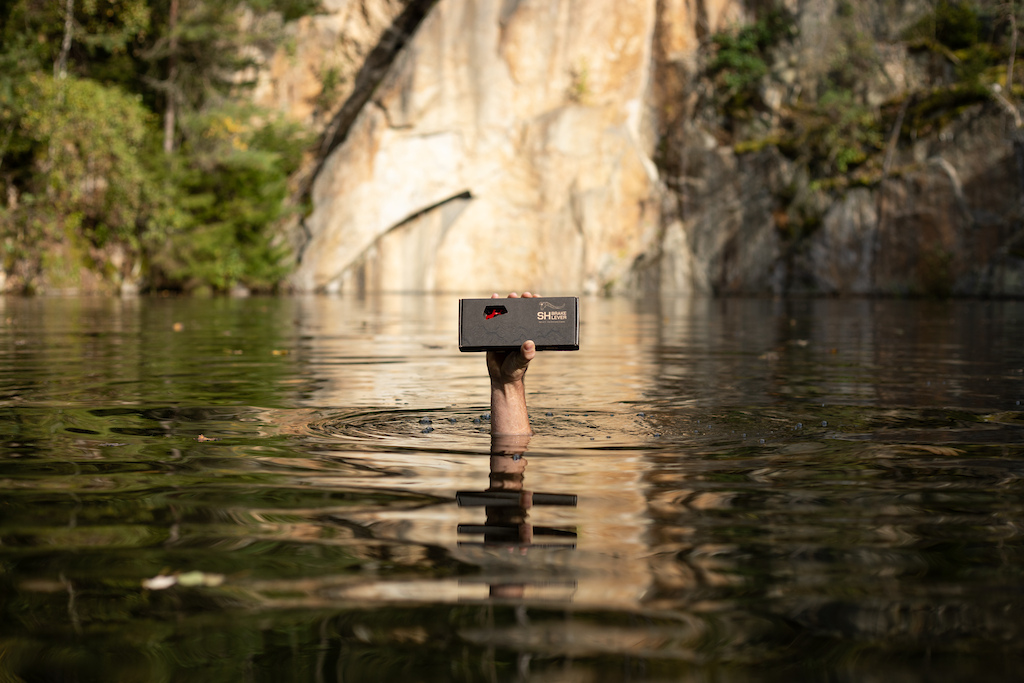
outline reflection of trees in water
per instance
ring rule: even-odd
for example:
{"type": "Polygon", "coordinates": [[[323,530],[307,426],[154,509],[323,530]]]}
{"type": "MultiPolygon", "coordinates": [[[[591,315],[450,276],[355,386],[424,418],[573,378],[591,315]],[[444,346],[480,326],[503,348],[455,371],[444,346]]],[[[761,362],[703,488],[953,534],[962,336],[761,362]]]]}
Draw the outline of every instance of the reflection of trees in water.
{"type": "Polygon", "coordinates": [[[929,680],[952,680],[981,666],[989,675],[1007,674],[1024,661],[1015,646],[1021,615],[1013,605],[1000,619],[984,606],[960,600],[929,606],[906,600],[853,605],[850,601],[795,600],[783,603],[739,596],[724,601],[706,593],[685,611],[597,612],[501,603],[346,606],[331,603],[277,612],[255,612],[230,591],[175,591],[126,600],[94,586],[79,586],[74,608],[82,629],[77,635],[70,622],[59,619],[68,607],[67,595],[56,590],[31,606],[51,616],[53,627],[67,636],[61,644],[36,643],[5,626],[0,632],[0,646],[6,652],[0,670],[30,680],[68,680],[120,673],[119,681],[173,679],[184,670],[195,681],[239,680],[240,672],[258,672],[257,680],[495,680],[511,680],[523,674],[586,675],[585,680],[622,680],[624,676],[680,676],[725,666],[718,680],[792,680],[795,674],[837,670],[871,675],[929,673],[929,680]],[[129,619],[133,626],[130,640],[110,628],[129,619]],[[151,617],[143,620],[132,618],[143,603],[151,617]],[[146,643],[144,651],[131,643],[146,643]]]}
{"type": "MultiPolygon", "coordinates": [[[[266,491],[257,510],[249,499],[246,519],[223,519],[209,491],[195,490],[175,498],[189,539],[189,524],[231,522],[237,534],[208,539],[266,571],[281,572],[292,553],[302,554],[302,577],[271,579],[235,574],[222,587],[145,592],[105,572],[107,554],[78,557],[83,578],[3,586],[3,594],[18,596],[0,609],[0,637],[8,669],[28,679],[74,671],[142,671],[151,679],[193,668],[204,670],[195,680],[218,680],[251,666],[268,675],[317,679],[414,676],[417,680],[473,680],[570,671],[599,680],[617,680],[624,668],[645,675],[681,676],[717,664],[731,667],[721,680],[784,679],[796,672],[847,665],[851,670],[912,674],[931,647],[934,680],[958,680],[964,662],[992,664],[994,673],[1024,663],[1012,647],[1020,638],[1020,611],[1007,594],[1021,580],[1020,503],[1013,498],[1006,455],[997,449],[969,454],[849,442],[767,448],[702,447],[650,452],[641,464],[648,503],[645,547],[650,584],[642,602],[632,609],[600,609],[590,603],[572,608],[564,589],[525,598],[501,593],[487,600],[486,586],[555,583],[550,567],[505,564],[507,573],[462,563],[445,547],[404,541],[402,521],[345,515],[317,516],[316,491],[266,491]],[[68,636],[59,649],[22,638],[23,620],[42,620],[68,636]],[[1008,493],[994,500],[984,492],[1003,486],[1008,493]],[[467,592],[481,601],[459,603],[467,592]]],[[[397,493],[334,491],[338,508],[353,502],[383,510],[428,510],[438,502],[397,493]]],[[[567,562],[557,567],[571,582],[605,568],[567,562]]],[[[157,573],[167,555],[142,553],[124,576],[136,576],[141,558],[157,573]]],[[[23,559],[16,575],[51,575],[46,565],[23,559]]],[[[597,516],[583,520],[583,537],[610,522],[597,516]]],[[[204,555],[193,529],[188,543],[204,555]]],[[[98,500],[84,500],[87,517],[98,500]]],[[[147,539],[124,537],[137,548],[147,539]]]]}

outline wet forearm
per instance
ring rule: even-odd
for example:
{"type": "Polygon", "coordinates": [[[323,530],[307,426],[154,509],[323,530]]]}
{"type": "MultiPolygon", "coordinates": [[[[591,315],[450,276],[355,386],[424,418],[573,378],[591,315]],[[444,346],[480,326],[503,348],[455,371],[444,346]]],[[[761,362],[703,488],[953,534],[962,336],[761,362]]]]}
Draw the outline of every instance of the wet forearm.
{"type": "Polygon", "coordinates": [[[521,381],[503,384],[491,382],[491,433],[509,435],[527,435],[532,433],[528,415],[524,383],[521,381]]]}

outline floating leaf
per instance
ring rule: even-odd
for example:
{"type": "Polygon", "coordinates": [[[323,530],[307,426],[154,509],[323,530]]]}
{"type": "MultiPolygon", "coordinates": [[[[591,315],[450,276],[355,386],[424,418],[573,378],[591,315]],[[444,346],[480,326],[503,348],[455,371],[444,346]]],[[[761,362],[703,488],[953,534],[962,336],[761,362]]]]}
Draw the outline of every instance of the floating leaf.
{"type": "Polygon", "coordinates": [[[214,587],[222,585],[225,578],[223,574],[209,573],[198,571],[191,571],[175,575],[159,575],[142,581],[142,586],[147,589],[154,590],[163,590],[176,585],[187,587],[195,587],[199,586],[214,587]]]}
{"type": "Polygon", "coordinates": [[[206,573],[199,571],[192,571],[181,574],[177,578],[178,584],[185,587],[204,586],[213,587],[222,585],[224,581],[224,576],[220,574],[206,573]]]}

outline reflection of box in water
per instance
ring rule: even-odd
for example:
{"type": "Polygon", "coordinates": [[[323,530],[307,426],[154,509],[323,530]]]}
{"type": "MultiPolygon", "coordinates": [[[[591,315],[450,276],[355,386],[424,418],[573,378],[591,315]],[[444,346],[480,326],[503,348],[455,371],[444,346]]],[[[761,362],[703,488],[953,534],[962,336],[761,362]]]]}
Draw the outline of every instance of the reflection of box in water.
{"type": "Polygon", "coordinates": [[[524,341],[533,340],[538,350],[579,350],[578,297],[546,297],[542,298],[471,299],[460,299],[459,328],[459,351],[505,351],[518,349],[524,341]]]}
{"type": "MultiPolygon", "coordinates": [[[[459,491],[456,495],[457,504],[461,507],[516,507],[521,505],[522,492],[513,490],[493,491],[488,490],[483,492],[467,491],[459,491]]],[[[577,496],[573,494],[559,494],[535,492],[531,492],[531,503],[535,506],[562,506],[577,507],[577,496]]]]}
{"type": "Polygon", "coordinates": [[[480,525],[460,524],[457,529],[458,534],[477,536],[480,540],[473,541],[458,541],[459,547],[478,545],[486,547],[542,547],[575,549],[577,534],[574,529],[539,526],[531,526],[532,540],[527,541],[522,538],[523,525],[513,524],[484,524],[480,525]]]}
{"type": "Polygon", "coordinates": [[[457,492],[456,499],[459,507],[483,507],[486,511],[486,522],[482,524],[459,524],[456,531],[460,536],[459,547],[479,546],[484,547],[515,547],[524,549],[532,547],[575,549],[577,534],[574,528],[563,528],[531,525],[525,521],[526,510],[523,506],[521,495],[530,493],[530,507],[553,506],[564,506],[577,507],[577,496],[573,494],[559,494],[502,490],[477,492],[457,492]],[[464,535],[474,537],[472,541],[463,539],[464,535]]]}
{"type": "Polygon", "coordinates": [[[481,601],[492,602],[497,598],[507,598],[519,601],[526,600],[539,603],[559,603],[563,605],[573,602],[577,587],[577,581],[573,579],[528,580],[524,582],[524,576],[511,572],[506,576],[467,577],[459,579],[458,590],[458,598],[460,602],[476,602],[481,601]]]}

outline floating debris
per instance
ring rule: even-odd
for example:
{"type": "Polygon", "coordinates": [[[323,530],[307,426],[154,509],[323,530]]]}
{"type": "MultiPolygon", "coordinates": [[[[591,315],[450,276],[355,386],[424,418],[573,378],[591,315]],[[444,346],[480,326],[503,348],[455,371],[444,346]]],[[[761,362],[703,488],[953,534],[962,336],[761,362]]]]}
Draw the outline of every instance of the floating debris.
{"type": "Polygon", "coordinates": [[[192,571],[174,575],[159,575],[142,581],[142,587],[151,590],[163,590],[176,585],[187,587],[195,587],[199,586],[214,587],[222,585],[225,579],[224,575],[220,574],[197,571],[192,571]]]}
{"type": "Polygon", "coordinates": [[[152,590],[162,590],[177,584],[177,577],[175,576],[158,575],[152,578],[142,580],[142,587],[152,590]]]}

